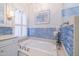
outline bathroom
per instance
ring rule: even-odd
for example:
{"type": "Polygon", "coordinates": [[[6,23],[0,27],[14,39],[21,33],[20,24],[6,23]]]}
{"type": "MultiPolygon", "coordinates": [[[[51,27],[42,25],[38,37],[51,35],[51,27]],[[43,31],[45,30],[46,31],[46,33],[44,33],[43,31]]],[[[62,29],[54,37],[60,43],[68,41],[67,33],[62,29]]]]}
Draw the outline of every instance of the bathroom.
{"type": "Polygon", "coordinates": [[[78,38],[79,32],[78,34],[79,29],[78,24],[79,26],[78,22],[79,22],[77,19],[79,19],[79,3],[0,3],[0,56],[79,56],[79,45],[78,41],[79,42],[78,38]],[[58,38],[57,33],[60,32],[61,34],[60,38],[61,46],[57,45],[57,36],[58,38]]]}

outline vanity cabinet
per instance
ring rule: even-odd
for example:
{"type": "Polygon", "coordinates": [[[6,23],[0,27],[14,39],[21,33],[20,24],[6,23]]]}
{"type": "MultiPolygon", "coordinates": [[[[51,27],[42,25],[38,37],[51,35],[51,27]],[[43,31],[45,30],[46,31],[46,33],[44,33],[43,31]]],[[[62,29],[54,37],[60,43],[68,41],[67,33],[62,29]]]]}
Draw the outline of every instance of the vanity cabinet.
{"type": "Polygon", "coordinates": [[[17,44],[14,44],[0,48],[0,56],[17,56],[17,44]]]}
{"type": "Polygon", "coordinates": [[[18,39],[16,38],[12,38],[14,39],[3,40],[5,41],[0,41],[1,45],[0,43],[0,56],[17,56],[18,43],[18,39]]]}

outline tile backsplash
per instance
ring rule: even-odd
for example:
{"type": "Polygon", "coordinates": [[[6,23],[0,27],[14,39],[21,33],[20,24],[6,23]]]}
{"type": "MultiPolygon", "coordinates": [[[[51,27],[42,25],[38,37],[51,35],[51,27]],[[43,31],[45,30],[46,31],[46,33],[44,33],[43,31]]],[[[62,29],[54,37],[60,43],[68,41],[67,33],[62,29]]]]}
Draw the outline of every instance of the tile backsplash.
{"type": "Polygon", "coordinates": [[[7,35],[12,34],[12,28],[10,27],[0,27],[0,35],[7,35]]]}
{"type": "Polygon", "coordinates": [[[76,7],[75,7],[64,9],[62,11],[62,15],[63,17],[76,16],[78,15],[79,17],[79,6],[76,7]]]}
{"type": "Polygon", "coordinates": [[[61,39],[63,40],[63,43],[67,52],[69,56],[73,56],[73,32],[74,34],[73,30],[73,26],[71,24],[70,26],[66,26],[61,28],[62,35],[61,39]]]}
{"type": "Polygon", "coordinates": [[[35,37],[43,38],[48,39],[54,39],[54,35],[53,34],[55,30],[56,32],[56,29],[54,28],[28,28],[29,32],[28,30],[29,33],[28,36],[35,37]]]}

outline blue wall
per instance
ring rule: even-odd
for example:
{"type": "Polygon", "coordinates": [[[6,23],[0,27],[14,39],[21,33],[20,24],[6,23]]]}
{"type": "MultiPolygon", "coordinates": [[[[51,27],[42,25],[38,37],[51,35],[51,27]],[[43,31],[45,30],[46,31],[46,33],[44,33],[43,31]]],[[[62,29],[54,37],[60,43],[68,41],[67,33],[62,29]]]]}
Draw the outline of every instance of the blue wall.
{"type": "MultiPolygon", "coordinates": [[[[72,56],[73,54],[73,36],[74,32],[73,28],[75,28],[73,26],[70,26],[62,28],[62,30],[61,30],[63,34],[62,35],[62,39],[66,50],[68,54],[68,55],[72,56]]],[[[62,16],[65,18],[63,19],[67,18],[67,19],[71,16],[79,16],[79,6],[75,6],[77,7],[73,7],[65,9],[62,10],[62,16]]]]}
{"type": "Polygon", "coordinates": [[[10,27],[0,27],[0,35],[5,35],[12,34],[12,28],[10,27]]]}
{"type": "Polygon", "coordinates": [[[68,25],[70,26],[61,27],[61,31],[62,35],[61,39],[62,39],[66,50],[68,54],[68,55],[72,56],[73,54],[73,25],[68,25]]]}
{"type": "Polygon", "coordinates": [[[62,16],[65,17],[75,16],[79,16],[79,6],[70,8],[66,9],[63,9],[62,12],[62,16]]]}
{"type": "Polygon", "coordinates": [[[55,30],[56,32],[56,29],[54,28],[28,28],[29,32],[28,30],[28,36],[33,37],[43,38],[48,39],[54,39],[54,35],[53,34],[55,30]]]}
{"type": "Polygon", "coordinates": [[[75,7],[79,6],[79,3],[64,3],[64,9],[75,7]]]}

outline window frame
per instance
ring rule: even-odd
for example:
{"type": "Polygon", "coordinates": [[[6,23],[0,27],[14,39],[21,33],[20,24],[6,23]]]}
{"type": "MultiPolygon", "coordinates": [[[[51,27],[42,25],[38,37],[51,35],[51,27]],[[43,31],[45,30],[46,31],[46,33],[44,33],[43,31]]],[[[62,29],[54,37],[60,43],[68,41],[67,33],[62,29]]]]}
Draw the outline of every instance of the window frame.
{"type": "MultiPolygon", "coordinates": [[[[23,11],[24,10],[16,9],[14,14],[16,14],[16,11],[22,12],[21,13],[20,17],[21,15],[21,20],[20,18],[21,22],[20,24],[16,24],[15,21],[16,20],[15,17],[17,16],[14,16],[14,35],[20,37],[17,35],[15,35],[15,26],[20,26],[21,28],[21,36],[20,34],[21,38],[23,36],[23,27],[26,27],[26,31],[27,31],[27,20],[27,16],[26,16],[25,20],[26,18],[26,24],[23,24],[23,19],[22,21],[23,17],[23,13],[24,14],[26,15],[23,11]]],[[[26,36],[27,36],[27,32],[26,32],[26,35],[24,34],[26,36]]]]}

